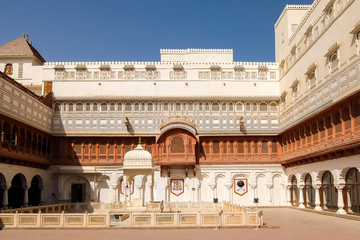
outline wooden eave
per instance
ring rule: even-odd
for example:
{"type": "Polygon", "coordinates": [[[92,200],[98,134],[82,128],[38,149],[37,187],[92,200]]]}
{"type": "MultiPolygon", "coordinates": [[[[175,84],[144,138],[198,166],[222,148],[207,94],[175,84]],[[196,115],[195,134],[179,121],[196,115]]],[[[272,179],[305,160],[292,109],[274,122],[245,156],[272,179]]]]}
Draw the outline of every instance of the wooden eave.
{"type": "Polygon", "coordinates": [[[328,51],[324,56],[324,57],[328,57],[332,55],[334,53],[339,49],[340,46],[337,42],[335,43],[330,47],[328,51]]]}
{"type": "Polygon", "coordinates": [[[350,33],[351,34],[358,34],[356,33],[360,32],[360,22],[356,24],[354,28],[350,33]]]}
{"type": "Polygon", "coordinates": [[[307,70],[304,75],[308,75],[316,69],[317,65],[316,63],[313,63],[307,70]]]}

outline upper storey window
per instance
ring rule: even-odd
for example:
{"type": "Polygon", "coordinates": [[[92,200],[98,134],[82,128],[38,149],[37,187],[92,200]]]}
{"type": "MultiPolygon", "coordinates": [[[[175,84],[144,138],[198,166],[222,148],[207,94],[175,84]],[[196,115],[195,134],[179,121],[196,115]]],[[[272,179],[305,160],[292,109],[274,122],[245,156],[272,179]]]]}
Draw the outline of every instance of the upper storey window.
{"type": "Polygon", "coordinates": [[[150,65],[146,66],[146,79],[153,80],[151,79],[155,79],[159,78],[156,76],[158,76],[158,72],[155,66],[153,65],[150,65]]]}
{"type": "Polygon", "coordinates": [[[84,65],[77,65],[75,69],[76,69],[76,79],[85,79],[86,75],[86,66],[84,65]]]}
{"type": "Polygon", "coordinates": [[[305,33],[305,40],[304,44],[307,49],[313,41],[313,36],[312,31],[313,27],[311,24],[307,29],[305,33]]]}
{"type": "Polygon", "coordinates": [[[130,79],[134,79],[135,71],[135,69],[133,65],[125,65],[124,68],[124,79],[128,80],[130,79]]]}
{"type": "Polygon", "coordinates": [[[11,64],[6,64],[4,72],[6,75],[13,75],[13,65],[11,64]]]}
{"type": "Polygon", "coordinates": [[[259,66],[258,71],[258,79],[261,80],[265,80],[267,79],[267,75],[268,69],[266,66],[259,66]]]}
{"type": "Polygon", "coordinates": [[[333,3],[334,5],[335,0],[331,0],[328,4],[324,9],[325,14],[326,18],[326,20],[328,23],[334,19],[334,8],[333,3]]]}
{"type": "Polygon", "coordinates": [[[331,46],[328,51],[325,55],[324,57],[326,57],[329,68],[330,73],[332,73],[337,70],[338,70],[339,64],[339,45],[337,42],[331,46]]]}
{"type": "Polygon", "coordinates": [[[317,65],[315,63],[310,66],[305,74],[307,77],[308,86],[309,90],[311,90],[315,88],[317,83],[316,78],[316,69],[317,65]]]}
{"type": "Polygon", "coordinates": [[[55,73],[55,79],[64,79],[65,69],[64,71],[64,66],[62,65],[57,65],[54,67],[55,73]]]}
{"type": "Polygon", "coordinates": [[[216,80],[221,79],[221,67],[216,65],[212,66],[211,67],[211,79],[212,79],[216,80]]]}
{"type": "Polygon", "coordinates": [[[292,88],[292,96],[294,101],[298,99],[299,97],[299,83],[300,83],[298,79],[296,79],[293,83],[290,88],[292,88]]]}
{"type": "Polygon", "coordinates": [[[170,72],[170,79],[178,80],[185,79],[186,79],[186,71],[185,73],[184,69],[182,65],[175,65],[173,68],[173,72],[170,72]]]}
{"type": "Polygon", "coordinates": [[[356,42],[357,54],[360,55],[360,23],[358,23],[355,27],[350,33],[351,34],[353,34],[356,42]]]}
{"type": "Polygon", "coordinates": [[[101,65],[100,68],[100,79],[109,79],[110,71],[110,65],[101,65]]]}
{"type": "Polygon", "coordinates": [[[243,70],[245,70],[243,66],[236,66],[234,67],[235,75],[235,79],[243,79],[245,78],[244,74],[245,76],[245,71],[243,70]]]}

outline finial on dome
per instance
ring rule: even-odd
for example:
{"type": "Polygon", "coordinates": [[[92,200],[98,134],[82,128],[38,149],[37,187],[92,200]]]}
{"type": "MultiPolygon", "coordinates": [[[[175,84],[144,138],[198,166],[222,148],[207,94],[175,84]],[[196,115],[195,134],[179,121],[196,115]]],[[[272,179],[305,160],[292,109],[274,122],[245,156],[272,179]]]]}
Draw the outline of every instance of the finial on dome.
{"type": "Polygon", "coordinates": [[[25,33],[23,33],[22,37],[25,38],[25,33]]]}
{"type": "Polygon", "coordinates": [[[27,43],[29,40],[29,35],[27,33],[26,38],[27,43]]]}

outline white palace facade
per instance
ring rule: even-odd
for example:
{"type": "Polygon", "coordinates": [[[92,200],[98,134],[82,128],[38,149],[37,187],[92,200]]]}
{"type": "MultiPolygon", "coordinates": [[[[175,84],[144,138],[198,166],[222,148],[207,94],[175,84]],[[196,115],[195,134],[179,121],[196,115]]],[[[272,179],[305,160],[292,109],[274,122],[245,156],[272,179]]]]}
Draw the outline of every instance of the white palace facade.
{"type": "Polygon", "coordinates": [[[25,35],[0,47],[0,129],[1,133],[0,156],[0,205],[4,208],[67,202],[88,202],[101,205],[122,204],[140,206],[150,202],[212,202],[214,197],[221,201],[252,207],[254,198],[258,198],[261,206],[292,206],[360,215],[360,0],[316,0],[310,5],[287,5],[275,25],[275,62],[233,62],[233,49],[161,49],[161,62],[46,62],[25,35]]]}

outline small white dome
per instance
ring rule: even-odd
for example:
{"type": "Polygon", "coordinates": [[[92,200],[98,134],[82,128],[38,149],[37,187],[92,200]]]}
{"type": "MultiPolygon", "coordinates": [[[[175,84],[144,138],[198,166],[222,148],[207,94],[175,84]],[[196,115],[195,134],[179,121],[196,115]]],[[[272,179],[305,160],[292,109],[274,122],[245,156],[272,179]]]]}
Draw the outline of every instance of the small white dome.
{"type": "Polygon", "coordinates": [[[141,146],[141,144],[137,144],[139,145],[133,150],[128,152],[124,155],[124,158],[123,169],[149,169],[153,167],[152,155],[141,146]]]}

